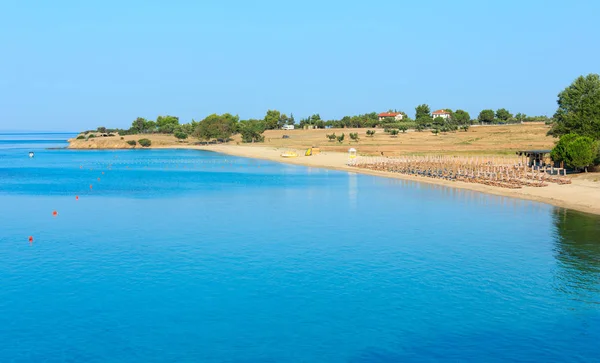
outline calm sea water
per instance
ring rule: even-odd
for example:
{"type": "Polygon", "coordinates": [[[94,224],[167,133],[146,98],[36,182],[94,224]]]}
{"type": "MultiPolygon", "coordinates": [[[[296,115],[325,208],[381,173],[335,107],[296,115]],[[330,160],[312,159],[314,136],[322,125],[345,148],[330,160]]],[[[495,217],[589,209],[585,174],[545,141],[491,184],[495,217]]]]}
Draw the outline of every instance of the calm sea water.
{"type": "Polygon", "coordinates": [[[419,362],[424,361],[533,362],[600,361],[600,218],[546,205],[435,186],[240,158],[199,151],[169,150],[86,151],[48,150],[71,135],[4,135],[0,135],[0,362],[419,362]]]}

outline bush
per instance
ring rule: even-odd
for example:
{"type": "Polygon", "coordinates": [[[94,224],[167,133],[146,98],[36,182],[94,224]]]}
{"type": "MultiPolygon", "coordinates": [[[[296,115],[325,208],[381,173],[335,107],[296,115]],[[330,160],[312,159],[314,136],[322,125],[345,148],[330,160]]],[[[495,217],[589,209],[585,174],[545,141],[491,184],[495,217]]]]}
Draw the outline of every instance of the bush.
{"type": "Polygon", "coordinates": [[[350,138],[354,141],[358,142],[359,140],[359,138],[358,133],[349,133],[350,138]]]}
{"type": "Polygon", "coordinates": [[[337,136],[337,140],[340,144],[341,143],[344,141],[345,135],[343,132],[340,136],[337,136]]]}
{"type": "Polygon", "coordinates": [[[143,138],[145,139],[142,139],[138,140],[138,143],[143,147],[147,147],[151,146],[151,140],[147,139],[143,138]]]}
{"type": "Polygon", "coordinates": [[[81,135],[78,135],[76,139],[78,140],[85,139],[85,136],[81,135]]]}
{"type": "Polygon", "coordinates": [[[367,129],[366,134],[368,137],[373,137],[373,135],[374,135],[376,131],[374,130],[368,130],[367,129]]]}
{"type": "Polygon", "coordinates": [[[91,134],[87,136],[88,140],[90,138],[95,138],[96,137],[95,134],[91,134]]]}
{"type": "Polygon", "coordinates": [[[598,145],[592,138],[585,136],[580,136],[567,145],[567,155],[568,157],[567,164],[575,168],[584,168],[587,172],[587,167],[593,164],[597,156],[598,145]]]}
{"type": "Polygon", "coordinates": [[[390,133],[392,137],[397,137],[398,133],[399,135],[399,130],[395,129],[391,129],[389,133],[390,133]]]}
{"type": "Polygon", "coordinates": [[[405,125],[401,125],[397,128],[404,133],[407,131],[408,127],[405,125]]]}
{"type": "Polygon", "coordinates": [[[175,135],[176,138],[182,140],[186,139],[188,138],[188,134],[184,132],[176,132],[175,135]]]}
{"type": "Polygon", "coordinates": [[[135,140],[128,140],[127,143],[128,144],[132,146],[136,146],[136,144],[137,144],[135,140]]]}
{"type": "Polygon", "coordinates": [[[326,136],[329,140],[330,141],[335,141],[337,137],[336,137],[335,133],[331,134],[326,134],[326,136]]]}
{"type": "Polygon", "coordinates": [[[598,143],[591,138],[586,136],[581,136],[574,134],[565,134],[560,139],[552,151],[550,155],[553,161],[558,162],[563,162],[568,166],[574,168],[585,168],[599,161],[598,158],[598,143]]]}
{"type": "Polygon", "coordinates": [[[122,136],[119,138],[122,140],[124,140],[124,137],[122,136]]]}

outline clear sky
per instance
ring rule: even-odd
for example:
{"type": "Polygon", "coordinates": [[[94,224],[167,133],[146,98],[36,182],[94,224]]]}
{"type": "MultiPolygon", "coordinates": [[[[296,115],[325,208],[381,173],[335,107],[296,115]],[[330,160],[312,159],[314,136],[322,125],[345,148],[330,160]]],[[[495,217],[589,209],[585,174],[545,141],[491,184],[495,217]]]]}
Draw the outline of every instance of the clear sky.
{"type": "Polygon", "coordinates": [[[316,112],[326,119],[393,108],[403,110],[413,117],[416,104],[427,103],[433,108],[465,109],[475,118],[481,109],[506,107],[512,112],[552,115],[556,108],[556,94],[579,75],[600,72],[600,0],[513,0],[495,1],[397,0],[333,1],[319,0],[285,1],[181,0],[55,1],[1,0],[0,11],[0,129],[76,131],[100,126],[127,127],[138,116],[154,119],[159,114],[177,115],[183,123],[209,114],[230,112],[243,118],[262,118],[267,109],[276,109],[300,119],[316,112]]]}

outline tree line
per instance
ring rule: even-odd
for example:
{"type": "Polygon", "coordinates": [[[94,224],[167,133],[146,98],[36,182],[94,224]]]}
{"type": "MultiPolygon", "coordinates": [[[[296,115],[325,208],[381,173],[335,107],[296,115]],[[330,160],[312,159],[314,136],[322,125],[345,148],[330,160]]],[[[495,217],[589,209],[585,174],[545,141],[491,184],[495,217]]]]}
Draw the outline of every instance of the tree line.
{"type": "Polygon", "coordinates": [[[504,123],[538,121],[549,121],[546,116],[529,117],[519,112],[514,118],[507,109],[491,110],[482,110],[477,120],[472,118],[468,112],[460,109],[454,111],[448,108],[443,109],[451,115],[447,118],[432,117],[429,105],[423,104],[415,107],[415,119],[411,119],[406,113],[396,110],[388,111],[401,113],[404,117],[399,121],[392,117],[380,119],[377,112],[373,112],[350,116],[345,116],[338,120],[323,120],[318,113],[301,119],[297,125],[293,113],[289,116],[277,110],[268,110],[262,119],[239,120],[239,116],[226,113],[221,115],[215,114],[210,115],[200,121],[193,120],[188,123],[180,123],[179,117],[170,115],[159,116],[154,120],[150,120],[140,117],[136,118],[129,129],[108,129],[104,127],[98,127],[96,131],[103,133],[108,132],[117,132],[121,135],[144,134],[171,134],[180,139],[191,137],[208,140],[226,140],[235,134],[240,134],[243,142],[260,142],[264,140],[262,133],[266,130],[279,129],[286,125],[293,125],[303,128],[368,128],[381,127],[391,130],[396,129],[402,131],[413,129],[419,131],[426,129],[442,131],[455,131],[459,129],[467,130],[468,126],[479,122],[500,124],[504,123]]]}

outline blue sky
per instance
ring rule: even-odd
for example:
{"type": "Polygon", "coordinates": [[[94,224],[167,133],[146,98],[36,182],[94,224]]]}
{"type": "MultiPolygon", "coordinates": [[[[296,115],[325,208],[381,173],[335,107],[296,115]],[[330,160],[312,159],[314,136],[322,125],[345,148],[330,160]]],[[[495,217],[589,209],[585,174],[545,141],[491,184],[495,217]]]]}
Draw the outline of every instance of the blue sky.
{"type": "Polygon", "coordinates": [[[0,129],[75,131],[99,126],[126,127],[138,116],[154,119],[159,113],[179,116],[182,122],[203,119],[207,114],[230,112],[245,118],[262,118],[268,108],[294,114],[297,120],[317,112],[324,119],[395,108],[414,116],[415,105],[427,103],[433,108],[466,109],[474,118],[481,109],[504,107],[515,113],[554,114],[557,93],[579,75],[600,72],[599,26],[600,1],[507,0],[503,1],[422,0],[418,1],[259,1],[176,1],[131,0],[125,1],[51,1],[1,0],[0,5],[0,129]]]}

